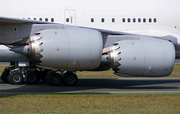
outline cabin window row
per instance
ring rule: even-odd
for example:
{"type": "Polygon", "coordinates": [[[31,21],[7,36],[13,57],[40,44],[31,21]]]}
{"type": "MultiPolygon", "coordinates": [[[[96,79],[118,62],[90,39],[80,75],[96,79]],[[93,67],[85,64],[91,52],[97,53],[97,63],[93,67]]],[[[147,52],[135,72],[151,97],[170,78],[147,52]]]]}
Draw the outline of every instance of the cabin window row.
{"type": "MultiPolygon", "coordinates": [[[[142,22],[146,23],[147,22],[152,23],[152,22],[156,23],[157,21],[157,19],[155,18],[148,18],[150,19],[142,18],[137,18],[139,19],[133,18],[134,19],[129,18],[125,19],[127,18],[122,18],[122,21],[123,23],[128,22],[128,23],[133,22],[133,23],[137,22],[141,23],[142,22]]],[[[105,22],[105,18],[101,18],[101,22],[104,23],[105,22]]],[[[91,22],[93,23],[95,21],[94,18],[91,18],[91,22]]],[[[112,18],[112,23],[116,22],[115,21],[115,18],[112,18]]]]}
{"type": "MultiPolygon", "coordinates": [[[[48,22],[50,20],[47,18],[45,18],[45,21],[48,22]]],[[[50,21],[53,22],[54,22],[54,18],[51,18],[50,21]]],[[[43,18],[39,18],[39,22],[40,21],[43,21],[43,18]]],[[[38,20],[37,18],[33,18],[33,20],[38,20]]],[[[30,19],[29,17],[28,19],[30,19]]]]}

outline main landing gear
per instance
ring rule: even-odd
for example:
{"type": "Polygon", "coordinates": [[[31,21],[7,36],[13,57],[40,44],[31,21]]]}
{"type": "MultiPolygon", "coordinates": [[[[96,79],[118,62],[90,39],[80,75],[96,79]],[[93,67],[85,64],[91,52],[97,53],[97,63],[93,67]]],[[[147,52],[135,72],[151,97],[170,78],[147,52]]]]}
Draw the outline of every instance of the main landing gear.
{"type": "Polygon", "coordinates": [[[8,79],[7,78],[10,72],[10,69],[6,68],[5,68],[1,76],[3,81],[3,82],[8,83],[8,79]]]}
{"type": "Polygon", "coordinates": [[[26,84],[34,84],[38,83],[41,79],[45,82],[52,86],[59,86],[63,84],[63,85],[68,86],[75,86],[78,82],[78,78],[76,74],[67,71],[66,73],[60,72],[62,73],[57,73],[57,71],[53,71],[44,69],[45,70],[39,69],[38,70],[34,67],[32,68],[28,68],[16,67],[16,69],[13,65],[13,67],[5,68],[2,74],[2,78],[3,82],[13,84],[22,84],[25,80],[26,84]]]}
{"type": "Polygon", "coordinates": [[[25,82],[28,84],[35,84],[39,82],[40,80],[41,72],[37,70],[33,71],[28,71],[25,76],[25,82]]]}
{"type": "Polygon", "coordinates": [[[23,82],[23,76],[21,72],[19,71],[15,71],[13,72],[7,76],[8,82],[12,84],[22,84],[23,82]]]}
{"type": "Polygon", "coordinates": [[[62,83],[66,86],[74,86],[78,83],[78,79],[77,75],[71,72],[66,72],[65,74],[61,74],[61,75],[57,73],[53,72],[48,72],[47,76],[46,77],[46,81],[49,85],[54,86],[58,86],[62,84],[62,83]]]}

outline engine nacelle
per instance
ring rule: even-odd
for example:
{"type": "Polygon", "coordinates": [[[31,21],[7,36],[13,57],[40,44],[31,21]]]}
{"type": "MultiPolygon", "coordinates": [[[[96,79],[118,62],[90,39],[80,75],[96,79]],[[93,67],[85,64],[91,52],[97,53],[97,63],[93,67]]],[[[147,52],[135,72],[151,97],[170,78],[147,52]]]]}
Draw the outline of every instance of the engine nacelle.
{"type": "Polygon", "coordinates": [[[115,43],[114,46],[108,47],[108,50],[112,50],[109,52],[104,54],[103,57],[103,61],[112,68],[113,68],[116,73],[115,74],[122,76],[132,76],[145,77],[162,76],[166,76],[171,74],[173,70],[175,61],[175,50],[174,45],[170,42],[162,40],[154,39],[141,39],[139,40],[126,40],[120,41],[115,43]]]}
{"type": "Polygon", "coordinates": [[[30,58],[40,62],[40,67],[47,68],[62,69],[77,70],[81,70],[92,69],[98,67],[101,61],[102,52],[103,44],[102,40],[102,36],[100,32],[95,30],[80,28],[67,28],[63,29],[53,29],[45,30],[38,32],[36,36],[31,36],[29,45],[19,47],[11,50],[19,53],[23,53],[24,54],[30,58]]]}

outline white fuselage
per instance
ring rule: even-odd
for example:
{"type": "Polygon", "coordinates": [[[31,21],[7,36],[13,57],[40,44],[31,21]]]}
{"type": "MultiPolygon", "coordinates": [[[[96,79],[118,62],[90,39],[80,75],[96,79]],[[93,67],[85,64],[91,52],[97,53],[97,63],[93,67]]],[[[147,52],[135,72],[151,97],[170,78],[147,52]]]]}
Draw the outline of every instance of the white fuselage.
{"type": "MultiPolygon", "coordinates": [[[[26,19],[39,20],[51,22],[51,19],[53,19],[55,23],[67,24],[95,28],[108,30],[125,32],[143,35],[156,36],[164,36],[171,35],[179,39],[180,39],[180,10],[179,3],[180,5],[180,0],[30,0],[32,1],[24,0],[9,0],[8,2],[5,0],[0,0],[2,4],[0,8],[0,16],[7,17],[22,18],[26,19]]],[[[180,43],[180,40],[177,41],[180,43]]]]}

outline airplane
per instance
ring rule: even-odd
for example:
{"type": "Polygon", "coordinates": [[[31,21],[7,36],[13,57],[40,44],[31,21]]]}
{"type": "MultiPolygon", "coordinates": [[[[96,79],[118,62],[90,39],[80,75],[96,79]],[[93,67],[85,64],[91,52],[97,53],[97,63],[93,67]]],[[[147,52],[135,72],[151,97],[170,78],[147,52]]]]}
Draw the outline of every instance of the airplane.
{"type": "Polygon", "coordinates": [[[78,71],[101,71],[113,69],[115,74],[119,76],[130,77],[161,77],[170,75],[172,73],[176,59],[180,58],[180,6],[179,8],[180,0],[33,0],[29,1],[25,0],[0,0],[1,4],[0,11],[0,62],[10,62],[10,66],[4,69],[2,75],[2,79],[5,83],[16,84],[22,84],[24,80],[28,84],[36,84],[41,79],[52,86],[59,86],[63,84],[66,86],[75,86],[78,82],[78,78],[75,72],[78,71]]]}

